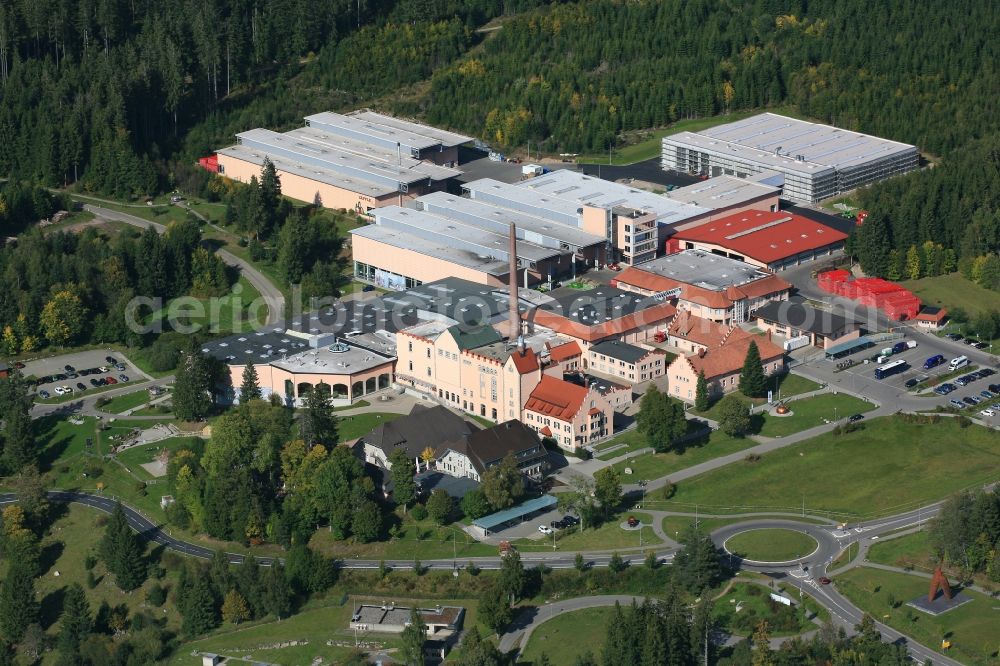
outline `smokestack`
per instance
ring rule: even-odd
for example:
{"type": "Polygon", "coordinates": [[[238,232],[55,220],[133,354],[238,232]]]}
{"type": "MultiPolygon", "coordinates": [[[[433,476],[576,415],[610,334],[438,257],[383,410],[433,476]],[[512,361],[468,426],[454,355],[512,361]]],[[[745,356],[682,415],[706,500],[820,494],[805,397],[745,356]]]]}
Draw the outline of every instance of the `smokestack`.
{"type": "Polygon", "coordinates": [[[518,285],[516,245],[516,225],[511,222],[509,232],[509,249],[508,247],[509,258],[509,340],[515,340],[520,334],[520,321],[518,309],[518,285]]]}

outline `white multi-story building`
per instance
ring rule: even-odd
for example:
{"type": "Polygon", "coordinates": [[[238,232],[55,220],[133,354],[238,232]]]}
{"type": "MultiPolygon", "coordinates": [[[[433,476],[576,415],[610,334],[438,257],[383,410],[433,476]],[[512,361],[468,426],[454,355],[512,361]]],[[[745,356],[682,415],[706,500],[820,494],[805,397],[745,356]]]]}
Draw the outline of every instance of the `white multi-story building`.
{"type": "Polygon", "coordinates": [[[746,177],[768,171],[781,173],[784,178],[784,198],[813,203],[917,168],[919,157],[914,146],[830,126],[800,120],[771,113],[763,113],[739,121],[722,125],[696,133],[681,132],[662,139],[662,168],[710,176],[731,175],[746,177]]]}

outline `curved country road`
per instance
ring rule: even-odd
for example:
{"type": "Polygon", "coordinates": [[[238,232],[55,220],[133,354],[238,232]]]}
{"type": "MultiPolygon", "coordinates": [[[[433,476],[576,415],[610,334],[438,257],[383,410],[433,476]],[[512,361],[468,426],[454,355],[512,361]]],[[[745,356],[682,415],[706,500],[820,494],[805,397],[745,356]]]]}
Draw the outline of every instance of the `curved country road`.
{"type": "MultiPolygon", "coordinates": [[[[742,567],[763,573],[799,589],[801,593],[808,594],[830,612],[834,622],[850,632],[861,621],[863,613],[831,585],[822,585],[816,580],[825,575],[826,567],[839,551],[854,543],[868,542],[882,534],[917,525],[936,514],[940,507],[940,503],[885,519],[881,522],[852,530],[842,530],[814,525],[796,524],[796,528],[808,531],[818,537],[820,547],[809,559],[809,563],[768,565],[764,563],[740,563],[742,567]]],[[[138,510],[123,504],[128,524],[145,539],[185,555],[205,559],[213,558],[215,550],[174,538],[138,510]]],[[[524,631],[558,613],[596,605],[607,605],[605,596],[588,606],[587,597],[579,601],[567,600],[538,611],[528,619],[528,623],[513,627],[508,641],[512,648],[522,643],[524,631]]],[[[915,661],[952,666],[962,666],[959,662],[923,646],[895,630],[876,621],[876,625],[885,639],[904,644],[915,661]]],[[[114,498],[72,491],[51,490],[46,493],[51,502],[74,502],[109,514],[118,503],[114,498]]],[[[521,560],[528,567],[541,564],[551,568],[573,568],[576,553],[526,553],[521,560]]],[[[794,522],[761,519],[728,526],[715,531],[712,536],[716,543],[738,532],[767,527],[788,526],[794,522]]],[[[377,569],[381,562],[372,560],[349,559],[341,561],[340,566],[351,569],[377,569]]],[[[458,566],[457,560],[439,559],[422,563],[429,569],[448,570],[458,566]]],[[[606,566],[611,554],[604,553],[583,553],[590,566],[606,566]]],[[[480,557],[471,559],[482,569],[500,569],[500,557],[480,557]]],[[[384,564],[395,569],[411,569],[415,563],[411,560],[386,560],[384,564]]],[[[622,559],[637,566],[645,559],[642,553],[622,554],[622,559]]],[[[663,562],[670,563],[675,553],[674,548],[656,552],[663,562]]],[[[244,554],[227,553],[231,564],[242,564],[248,559],[244,554]]],[[[18,501],[14,493],[2,493],[0,497],[0,506],[18,501]]],[[[277,558],[267,557],[253,557],[261,566],[270,566],[277,558]]],[[[608,598],[633,600],[630,595],[608,598]]]]}
{"type": "MultiPolygon", "coordinates": [[[[268,314],[265,326],[272,325],[283,321],[285,309],[285,298],[281,291],[262,273],[245,260],[224,249],[218,249],[214,252],[228,265],[239,268],[243,276],[257,289],[268,308],[268,314]]],[[[121,222],[142,228],[150,227],[162,234],[166,229],[165,225],[154,222],[132,215],[90,204],[85,204],[84,209],[103,219],[121,222]]]]}

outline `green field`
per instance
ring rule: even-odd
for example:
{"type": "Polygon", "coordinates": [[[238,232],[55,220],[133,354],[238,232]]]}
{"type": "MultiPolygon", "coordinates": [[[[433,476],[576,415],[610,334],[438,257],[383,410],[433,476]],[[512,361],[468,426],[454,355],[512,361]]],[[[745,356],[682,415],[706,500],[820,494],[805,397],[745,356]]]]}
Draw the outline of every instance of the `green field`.
{"type": "MultiPolygon", "coordinates": [[[[539,625],[534,631],[518,662],[520,664],[535,664],[543,655],[547,656],[552,666],[572,666],[578,658],[589,652],[595,657],[599,657],[606,638],[606,627],[614,615],[614,607],[602,607],[585,609],[559,614],[539,625]]],[[[546,607],[542,606],[539,611],[541,617],[545,617],[546,607]]]]}
{"type": "MultiPolygon", "coordinates": [[[[776,401],[779,397],[784,398],[820,389],[820,384],[801,376],[790,373],[785,373],[769,379],[767,389],[773,391],[773,396],[776,401]]],[[[762,398],[749,398],[741,393],[737,392],[728,395],[713,403],[708,410],[701,412],[693,411],[692,413],[705,417],[717,422],[720,416],[722,403],[727,399],[738,398],[743,401],[756,405],[760,405],[766,403],[766,396],[762,398]]]]}
{"type": "MultiPolygon", "coordinates": [[[[901,284],[918,296],[927,305],[944,307],[950,309],[959,307],[971,316],[983,311],[1000,309],[1000,292],[986,289],[966,279],[959,272],[945,275],[904,281],[901,284]]],[[[970,331],[966,325],[965,330],[970,331]]]]}
{"type": "Polygon", "coordinates": [[[679,484],[673,503],[688,508],[697,504],[709,511],[716,507],[795,511],[804,507],[806,513],[826,512],[841,515],[885,515],[943,498],[961,489],[979,485],[1000,476],[1000,439],[991,431],[978,426],[963,428],[951,419],[942,419],[936,424],[909,423],[902,417],[885,417],[864,422],[864,428],[840,436],[828,433],[765,455],[759,461],[737,463],[679,484]]]}
{"type": "Polygon", "coordinates": [[[768,414],[761,415],[763,420],[758,434],[769,437],[781,437],[812,428],[839,419],[843,419],[855,413],[863,413],[875,409],[876,405],[843,393],[837,394],[828,393],[790,402],[788,406],[793,413],[789,416],[776,416],[768,414]]]}
{"type": "MultiPolygon", "coordinates": [[[[688,527],[695,523],[695,516],[668,516],[662,519],[662,526],[665,533],[672,538],[679,538],[688,527]]],[[[708,533],[725,526],[748,521],[747,517],[718,518],[714,517],[701,517],[697,520],[699,528],[708,533]]],[[[754,515],[753,520],[768,519],[793,520],[813,524],[830,524],[815,520],[798,516],[776,515],[770,516],[764,515],[754,515]]]]}
{"type": "MultiPolygon", "coordinates": [[[[600,443],[595,448],[599,452],[596,457],[602,460],[608,460],[628,454],[640,449],[651,447],[644,434],[639,432],[637,428],[631,428],[617,436],[600,443]],[[613,450],[608,450],[623,443],[624,447],[613,450]]],[[[690,419],[686,425],[688,434],[692,435],[706,429],[703,424],[690,419]]]]}
{"type": "Polygon", "coordinates": [[[696,465],[711,459],[737,452],[756,445],[754,441],[748,438],[736,438],[730,437],[720,431],[713,431],[707,442],[696,446],[691,445],[682,452],[648,453],[615,464],[614,468],[621,471],[624,483],[634,483],[640,480],[650,480],[664,477],[675,471],[696,465]],[[631,468],[633,473],[629,475],[623,472],[626,467],[631,468]]]}
{"type": "Polygon", "coordinates": [[[381,423],[389,421],[404,415],[395,413],[366,412],[365,413],[349,416],[341,416],[337,418],[339,439],[343,442],[353,440],[359,438],[368,433],[381,423]]]}
{"type": "Polygon", "coordinates": [[[117,396],[111,399],[110,402],[100,407],[101,411],[118,414],[130,409],[143,405],[149,401],[149,392],[143,389],[117,396]]]}
{"type": "Polygon", "coordinates": [[[929,648],[941,651],[961,663],[979,665],[994,664],[1000,635],[1000,613],[996,609],[996,601],[969,590],[962,591],[974,601],[939,616],[932,616],[906,606],[906,601],[926,595],[928,590],[928,579],[915,576],[862,567],[858,567],[838,576],[836,580],[837,589],[863,610],[882,622],[913,638],[929,648]],[[945,651],[940,649],[942,637],[952,642],[951,648],[945,651]],[[898,606],[894,608],[890,606],[890,595],[898,606]]]}
{"type": "Polygon", "coordinates": [[[867,557],[870,561],[893,566],[905,567],[913,567],[914,569],[932,571],[937,561],[932,554],[927,530],[890,539],[884,538],[869,549],[867,557]]]}
{"type": "Polygon", "coordinates": [[[817,543],[814,538],[805,533],[790,529],[756,529],[737,534],[726,541],[725,548],[730,552],[750,560],[761,562],[785,562],[804,557],[815,551],[817,543]]]}

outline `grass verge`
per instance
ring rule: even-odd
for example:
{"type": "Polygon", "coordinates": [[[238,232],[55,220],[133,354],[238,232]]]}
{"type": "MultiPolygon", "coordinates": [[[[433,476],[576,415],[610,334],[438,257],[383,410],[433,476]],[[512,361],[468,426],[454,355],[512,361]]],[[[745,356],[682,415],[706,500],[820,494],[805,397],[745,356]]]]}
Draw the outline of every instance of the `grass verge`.
{"type": "Polygon", "coordinates": [[[761,562],[786,562],[806,556],[813,552],[818,545],[815,539],[807,534],[791,529],[756,529],[737,534],[726,541],[725,548],[729,551],[746,559],[761,562]]]}
{"type": "MultiPolygon", "coordinates": [[[[606,636],[606,628],[613,617],[615,612],[613,607],[583,609],[558,615],[543,623],[535,629],[519,661],[529,664],[538,664],[544,654],[553,666],[573,666],[577,659],[589,653],[596,658],[600,655],[606,636]]],[[[546,610],[543,606],[539,612],[543,617],[546,610]]]]}

